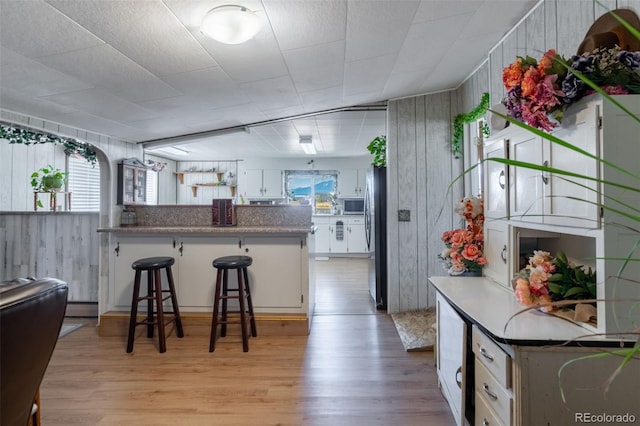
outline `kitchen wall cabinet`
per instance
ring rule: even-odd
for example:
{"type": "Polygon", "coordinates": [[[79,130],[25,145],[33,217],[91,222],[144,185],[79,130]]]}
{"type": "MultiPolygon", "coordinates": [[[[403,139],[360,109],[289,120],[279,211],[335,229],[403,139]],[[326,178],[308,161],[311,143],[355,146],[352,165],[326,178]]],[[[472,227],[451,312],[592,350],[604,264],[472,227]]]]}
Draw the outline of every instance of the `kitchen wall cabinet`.
{"type": "Polygon", "coordinates": [[[367,169],[341,169],[338,174],[337,185],[337,191],[338,198],[357,198],[364,197],[364,195],[366,184],[366,177],[367,169]]]}
{"type": "Polygon", "coordinates": [[[146,204],[147,200],[146,188],[147,182],[147,170],[142,162],[134,158],[123,160],[118,166],[118,181],[117,204],[122,205],[146,204]]]}
{"type": "Polygon", "coordinates": [[[240,190],[245,198],[283,198],[283,187],[284,183],[283,178],[283,171],[280,169],[249,169],[244,171],[244,183],[240,190]]]}

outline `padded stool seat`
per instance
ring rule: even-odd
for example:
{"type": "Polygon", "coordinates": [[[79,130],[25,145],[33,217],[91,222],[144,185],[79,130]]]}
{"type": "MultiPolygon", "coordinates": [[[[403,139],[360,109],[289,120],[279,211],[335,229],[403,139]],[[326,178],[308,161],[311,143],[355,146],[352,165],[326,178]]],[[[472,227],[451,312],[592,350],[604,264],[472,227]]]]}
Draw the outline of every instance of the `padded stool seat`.
{"type": "Polygon", "coordinates": [[[182,338],[184,334],[175,289],[171,267],[175,262],[174,257],[151,257],[137,260],[132,263],[132,267],[135,271],[135,275],[128,335],[127,353],[132,352],[136,325],[147,325],[147,337],[153,337],[154,325],[158,328],[159,349],[160,353],[166,352],[166,341],[165,328],[168,323],[175,322],[178,337],[182,338]],[[137,321],[138,304],[142,301],[147,301],[147,314],[145,320],[137,321]],[[143,271],[147,271],[147,296],[140,296],[140,287],[141,275],[143,271]],[[161,272],[162,268],[167,272],[168,290],[162,290],[161,272]],[[173,312],[164,312],[163,302],[170,298],[173,312]],[[164,320],[167,314],[171,316],[168,320],[164,320]],[[168,293],[167,297],[163,297],[163,293],[168,293]]]}
{"type": "Polygon", "coordinates": [[[249,322],[252,336],[257,338],[257,332],[253,309],[249,283],[247,269],[252,263],[252,258],[248,256],[240,256],[226,256],[215,259],[212,264],[217,270],[217,275],[215,292],[209,351],[213,352],[215,348],[217,325],[221,324],[221,337],[226,337],[227,324],[236,323],[240,323],[243,343],[243,351],[248,353],[248,335],[246,323],[249,322]],[[228,288],[228,271],[233,269],[237,270],[237,277],[238,287],[234,289],[228,288]],[[227,306],[228,299],[238,299],[239,303],[239,311],[228,311],[227,306]],[[239,314],[239,320],[228,320],[228,313],[235,313],[239,314]],[[219,313],[219,307],[221,301],[222,303],[222,309],[219,313]],[[229,292],[238,293],[235,295],[229,295],[229,292]]]}

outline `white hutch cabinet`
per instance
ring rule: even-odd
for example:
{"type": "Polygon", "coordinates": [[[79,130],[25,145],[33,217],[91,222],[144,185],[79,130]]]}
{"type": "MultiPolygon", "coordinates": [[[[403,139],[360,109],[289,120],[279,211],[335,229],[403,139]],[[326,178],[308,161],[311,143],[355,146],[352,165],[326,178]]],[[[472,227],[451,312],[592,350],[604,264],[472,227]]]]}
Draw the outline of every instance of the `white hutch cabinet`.
{"type": "MultiPolygon", "coordinates": [[[[640,262],[629,262],[620,275],[620,269],[640,238],[640,223],[625,216],[623,211],[640,217],[640,195],[632,189],[640,187],[640,178],[626,175],[610,165],[616,165],[636,174],[640,171],[640,124],[600,95],[591,95],[571,106],[553,135],[579,148],[579,153],[513,125],[487,139],[484,150],[485,250],[488,262],[482,278],[430,277],[438,295],[439,331],[446,345],[437,351],[439,382],[459,424],[560,425],[579,423],[589,415],[632,415],[638,421],[640,416],[633,378],[640,374],[640,361],[633,359],[614,381],[608,394],[603,393],[604,383],[620,364],[622,358],[614,356],[574,361],[581,357],[619,349],[621,343],[630,346],[635,339],[631,336],[615,337],[614,333],[633,331],[640,322],[640,310],[633,304],[640,301],[640,285],[618,276],[634,278],[640,276],[640,262]],[[524,307],[518,304],[511,288],[511,279],[526,263],[533,250],[562,251],[576,264],[594,268],[597,272],[597,324],[576,324],[536,311],[522,312],[524,307]],[[496,160],[502,158],[550,167],[555,173],[521,167],[508,166],[496,160]],[[472,336],[458,345],[446,340],[462,338],[450,332],[451,327],[466,329],[472,336]],[[454,404],[449,397],[452,380],[461,384],[454,404]],[[456,312],[465,325],[448,313],[449,309],[456,312]],[[451,372],[463,371],[464,378],[453,377],[451,372]],[[455,355],[440,352],[458,350],[455,355]]],[[[615,99],[636,115],[640,115],[640,95],[615,96],[615,99]]],[[[640,251],[631,257],[640,258],[640,251]]]]}

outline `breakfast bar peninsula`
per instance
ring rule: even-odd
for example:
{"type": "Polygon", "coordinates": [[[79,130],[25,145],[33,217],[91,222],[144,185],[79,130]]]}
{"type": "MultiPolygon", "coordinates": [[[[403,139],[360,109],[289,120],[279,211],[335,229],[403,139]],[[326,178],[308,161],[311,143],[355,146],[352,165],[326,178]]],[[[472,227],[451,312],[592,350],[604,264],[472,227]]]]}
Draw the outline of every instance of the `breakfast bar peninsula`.
{"type": "MultiPolygon", "coordinates": [[[[253,262],[248,271],[255,315],[261,335],[277,334],[286,335],[308,335],[315,299],[313,264],[309,258],[310,246],[314,242],[310,206],[267,205],[262,206],[246,205],[234,205],[235,226],[212,226],[212,207],[178,205],[174,206],[140,206],[130,207],[136,218],[136,225],[98,229],[109,234],[109,271],[108,288],[101,290],[100,323],[100,336],[126,335],[133,289],[134,273],[130,265],[137,259],[158,256],[170,256],[176,259],[172,268],[178,301],[185,328],[189,334],[208,334],[210,328],[216,273],[211,262],[218,257],[243,254],[253,257],[253,262]]],[[[235,277],[230,276],[230,287],[235,286],[235,277]]]]}

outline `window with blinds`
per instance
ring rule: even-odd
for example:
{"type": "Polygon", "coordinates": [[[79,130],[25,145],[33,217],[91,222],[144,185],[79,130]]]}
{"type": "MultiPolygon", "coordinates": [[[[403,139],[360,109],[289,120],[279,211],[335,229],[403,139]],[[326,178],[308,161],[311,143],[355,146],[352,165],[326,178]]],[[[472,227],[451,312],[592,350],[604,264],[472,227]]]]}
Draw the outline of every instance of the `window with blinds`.
{"type": "Polygon", "coordinates": [[[85,159],[68,156],[68,191],[71,192],[71,211],[100,211],[100,171],[99,164],[92,165],[85,159]]]}

